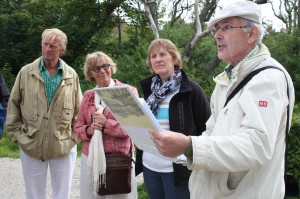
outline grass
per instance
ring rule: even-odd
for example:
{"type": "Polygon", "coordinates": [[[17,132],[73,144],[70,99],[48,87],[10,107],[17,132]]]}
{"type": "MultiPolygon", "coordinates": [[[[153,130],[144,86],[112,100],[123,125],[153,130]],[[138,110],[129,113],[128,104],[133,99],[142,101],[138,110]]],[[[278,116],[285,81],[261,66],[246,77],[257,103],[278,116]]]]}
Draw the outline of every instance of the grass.
{"type": "Polygon", "coordinates": [[[7,134],[5,129],[4,128],[4,133],[2,139],[0,141],[0,157],[6,157],[15,158],[19,158],[19,148],[18,144],[11,141],[11,140],[7,134]]]}
{"type": "Polygon", "coordinates": [[[138,199],[148,199],[147,193],[145,188],[144,183],[140,184],[139,184],[137,188],[138,190],[137,189],[138,193],[138,199]]]}
{"type": "MultiPolygon", "coordinates": [[[[4,133],[2,139],[0,139],[0,158],[3,157],[18,158],[20,157],[19,150],[19,145],[16,143],[12,142],[10,138],[5,129],[4,128],[4,133]]],[[[148,199],[146,191],[143,183],[138,185],[138,199],[148,199]]],[[[78,156],[79,158],[81,155],[81,145],[83,144],[79,143],[77,148],[78,156]]]]}

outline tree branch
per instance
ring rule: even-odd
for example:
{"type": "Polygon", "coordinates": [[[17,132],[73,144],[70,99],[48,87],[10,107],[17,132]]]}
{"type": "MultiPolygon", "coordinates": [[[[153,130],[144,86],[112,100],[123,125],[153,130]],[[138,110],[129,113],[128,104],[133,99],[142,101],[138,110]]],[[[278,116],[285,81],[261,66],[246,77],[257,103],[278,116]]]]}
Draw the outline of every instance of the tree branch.
{"type": "Polygon", "coordinates": [[[149,20],[151,29],[152,29],[153,33],[154,34],[156,39],[160,37],[159,36],[158,28],[155,22],[152,14],[149,7],[149,4],[154,4],[152,3],[156,4],[156,1],[154,0],[146,0],[144,4],[145,8],[145,13],[149,20]]]}

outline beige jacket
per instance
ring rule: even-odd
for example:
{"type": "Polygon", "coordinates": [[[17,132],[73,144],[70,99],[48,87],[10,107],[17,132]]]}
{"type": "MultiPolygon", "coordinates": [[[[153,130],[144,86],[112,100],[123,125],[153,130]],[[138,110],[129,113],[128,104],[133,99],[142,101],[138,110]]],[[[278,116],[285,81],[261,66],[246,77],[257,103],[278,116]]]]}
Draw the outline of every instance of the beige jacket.
{"type": "Polygon", "coordinates": [[[39,67],[42,56],[32,63],[22,67],[18,74],[11,92],[8,105],[6,127],[8,132],[12,137],[12,141],[17,141],[21,148],[30,156],[44,160],[60,157],[69,153],[69,152],[77,142],[75,135],[72,130],[72,125],[76,119],[82,97],[82,94],[77,73],[61,59],[60,60],[63,70],[62,79],[60,83],[49,107],[48,108],[46,93],[43,79],[40,74],[39,67]]]}

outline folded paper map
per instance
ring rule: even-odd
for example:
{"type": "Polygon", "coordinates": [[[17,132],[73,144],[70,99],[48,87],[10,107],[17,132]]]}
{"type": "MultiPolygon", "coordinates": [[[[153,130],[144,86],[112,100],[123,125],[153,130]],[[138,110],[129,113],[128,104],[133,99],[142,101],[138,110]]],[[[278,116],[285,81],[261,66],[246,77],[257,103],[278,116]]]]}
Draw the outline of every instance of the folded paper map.
{"type": "Polygon", "coordinates": [[[128,86],[118,86],[116,87],[95,88],[96,94],[99,94],[100,98],[104,103],[110,110],[114,116],[124,129],[137,147],[142,150],[155,155],[166,159],[179,164],[186,164],[186,159],[184,155],[177,157],[172,158],[161,155],[158,151],[155,145],[151,139],[151,134],[150,136],[149,130],[154,129],[162,133],[162,129],[159,124],[155,117],[149,108],[147,104],[143,98],[137,98],[128,86]]]}

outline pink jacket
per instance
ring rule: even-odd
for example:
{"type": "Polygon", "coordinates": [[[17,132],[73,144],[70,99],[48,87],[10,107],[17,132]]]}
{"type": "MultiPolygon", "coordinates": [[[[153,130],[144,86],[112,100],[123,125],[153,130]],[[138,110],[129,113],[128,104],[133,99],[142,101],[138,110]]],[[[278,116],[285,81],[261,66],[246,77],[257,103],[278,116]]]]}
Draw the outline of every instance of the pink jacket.
{"type": "MultiPolygon", "coordinates": [[[[129,154],[130,146],[132,142],[127,134],[111,113],[108,108],[105,108],[103,113],[108,120],[104,128],[103,133],[103,137],[104,149],[105,153],[113,153],[120,152],[118,153],[129,154]]],[[[77,119],[76,124],[75,122],[74,132],[79,139],[83,141],[82,149],[82,153],[88,156],[89,150],[90,139],[86,135],[86,128],[91,125],[92,121],[91,120],[91,116],[97,111],[95,105],[94,101],[95,93],[93,89],[86,91],[83,97],[77,119]]],[[[115,79],[114,80],[116,86],[121,86],[128,85],[137,97],[138,95],[137,89],[129,85],[122,83],[115,79]]]]}

